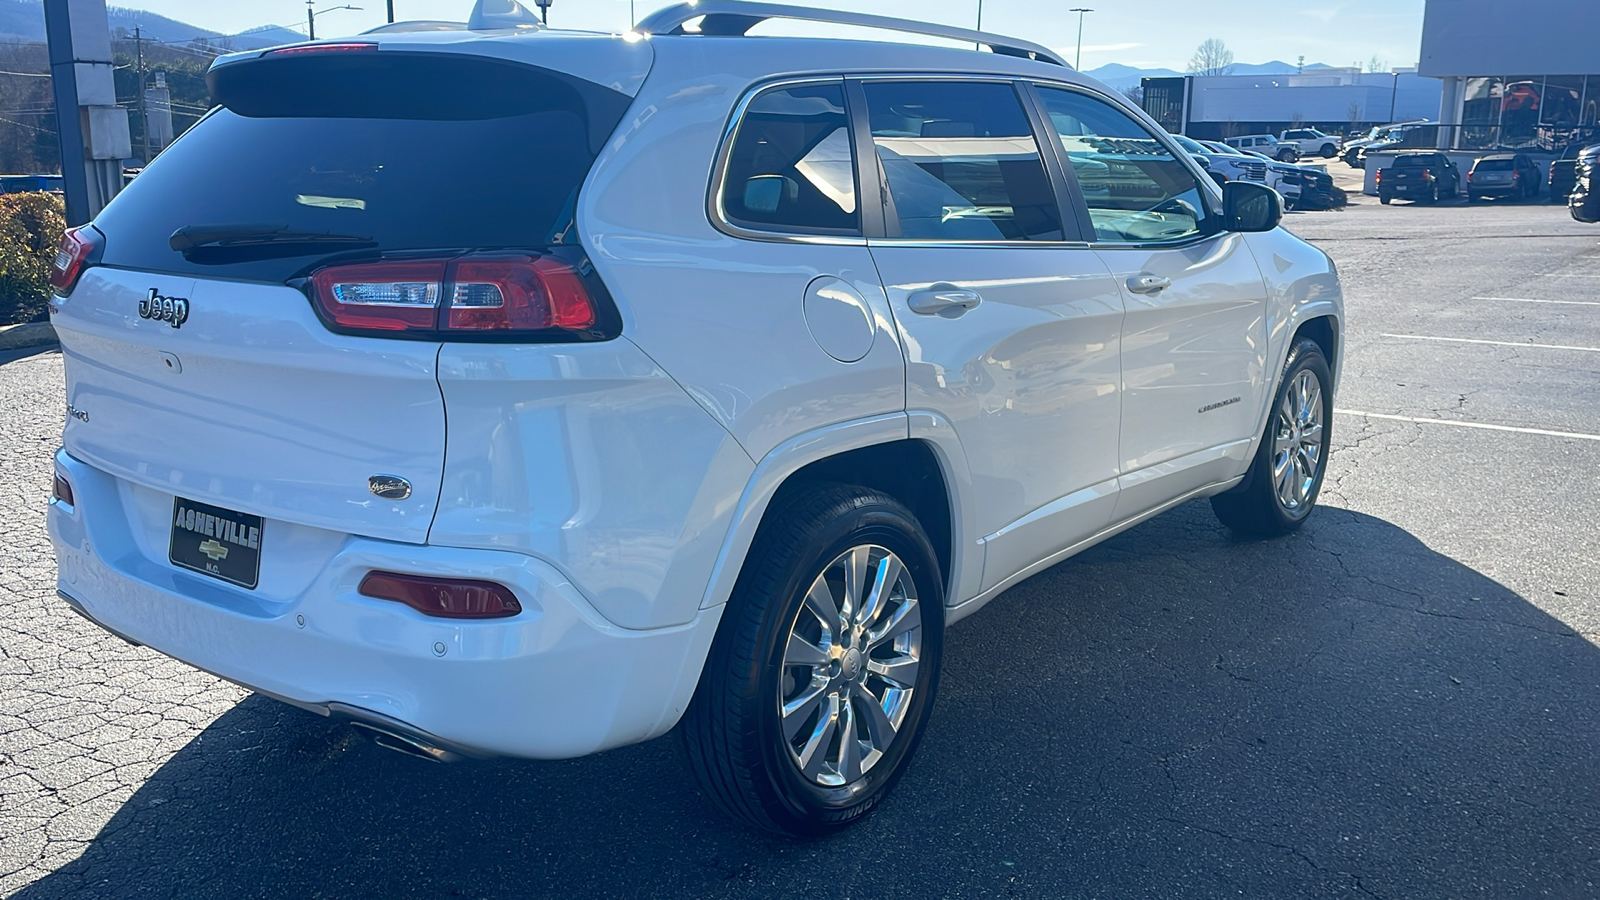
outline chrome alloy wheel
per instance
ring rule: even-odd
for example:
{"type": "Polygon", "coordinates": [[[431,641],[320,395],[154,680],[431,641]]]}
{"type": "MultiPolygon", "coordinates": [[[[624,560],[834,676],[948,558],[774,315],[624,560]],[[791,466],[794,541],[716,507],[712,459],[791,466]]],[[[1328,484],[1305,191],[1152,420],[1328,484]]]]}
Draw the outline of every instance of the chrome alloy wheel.
{"type": "Polygon", "coordinates": [[[846,550],[825,567],[810,586],[790,630],[783,656],[778,702],[782,733],[791,760],[811,782],[830,787],[849,785],[870,770],[890,748],[910,709],[921,660],[922,638],[921,612],[914,582],[900,558],[882,545],[862,545],[846,550]]]}
{"type": "Polygon", "coordinates": [[[1320,378],[1311,370],[1302,370],[1293,378],[1279,406],[1274,437],[1273,477],[1277,496],[1284,509],[1292,515],[1299,515],[1309,506],[1326,455],[1323,393],[1320,378]]]}

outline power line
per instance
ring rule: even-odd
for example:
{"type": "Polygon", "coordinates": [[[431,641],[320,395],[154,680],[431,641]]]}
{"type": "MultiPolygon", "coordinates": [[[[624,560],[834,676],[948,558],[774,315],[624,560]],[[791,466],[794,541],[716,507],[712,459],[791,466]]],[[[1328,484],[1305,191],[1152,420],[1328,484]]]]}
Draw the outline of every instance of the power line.
{"type": "Polygon", "coordinates": [[[50,134],[57,133],[52,129],[40,127],[20,122],[2,117],[0,117],[0,121],[9,124],[30,129],[39,132],[50,134]]]}
{"type": "Polygon", "coordinates": [[[47,78],[51,77],[49,73],[34,73],[7,71],[0,71],[0,75],[5,75],[23,77],[47,78]]]}

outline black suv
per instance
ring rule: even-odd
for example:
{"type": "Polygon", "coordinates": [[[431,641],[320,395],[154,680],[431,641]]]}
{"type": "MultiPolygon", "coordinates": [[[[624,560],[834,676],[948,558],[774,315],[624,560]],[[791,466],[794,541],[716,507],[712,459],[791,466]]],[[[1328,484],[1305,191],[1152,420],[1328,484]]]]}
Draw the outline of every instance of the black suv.
{"type": "Polygon", "coordinates": [[[1549,198],[1550,202],[1566,202],[1576,184],[1576,166],[1578,158],[1587,147],[1580,144],[1573,144],[1565,149],[1559,158],[1550,164],[1548,176],[1549,198]]]}
{"type": "Polygon", "coordinates": [[[1462,181],[1458,167],[1441,152],[1417,152],[1400,154],[1394,158],[1390,166],[1380,170],[1377,175],[1377,186],[1380,202],[1387,205],[1396,197],[1431,203],[1436,202],[1442,197],[1454,197],[1460,192],[1462,181]]]}

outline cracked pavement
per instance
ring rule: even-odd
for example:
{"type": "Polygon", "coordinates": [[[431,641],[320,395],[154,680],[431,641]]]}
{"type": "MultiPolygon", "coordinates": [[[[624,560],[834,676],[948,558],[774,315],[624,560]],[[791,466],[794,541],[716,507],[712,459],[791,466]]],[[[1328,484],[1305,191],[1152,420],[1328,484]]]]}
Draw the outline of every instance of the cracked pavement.
{"type": "MultiPolygon", "coordinates": [[[[697,896],[1208,897],[1592,897],[1600,893],[1600,500],[1600,442],[1338,415],[1324,506],[1297,535],[1265,543],[1234,540],[1199,501],[1145,524],[1023,583],[949,633],[940,697],[920,753],[893,795],[870,819],[834,839],[800,844],[753,834],[720,819],[695,796],[669,739],[556,764],[505,760],[437,767],[376,748],[345,726],[275,703],[100,632],[58,602],[43,520],[63,401],[59,355],[0,356],[0,547],[0,895],[21,897],[697,896]]],[[[1600,432],[1600,353],[1410,341],[1383,334],[1448,336],[1600,347],[1600,307],[1472,300],[1474,296],[1600,300],[1600,233],[1543,204],[1417,207],[1362,198],[1347,212],[1291,215],[1289,225],[1336,256],[1350,304],[1340,409],[1587,433],[1600,432]]]]}

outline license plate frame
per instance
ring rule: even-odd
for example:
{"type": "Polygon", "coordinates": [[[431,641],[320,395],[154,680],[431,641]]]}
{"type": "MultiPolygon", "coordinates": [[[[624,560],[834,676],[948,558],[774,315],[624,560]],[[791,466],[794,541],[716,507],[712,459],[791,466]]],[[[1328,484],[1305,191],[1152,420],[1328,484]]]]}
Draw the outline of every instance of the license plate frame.
{"type": "Polygon", "coordinates": [[[264,521],[263,517],[174,496],[169,539],[169,562],[176,566],[250,590],[258,587],[264,521]]]}

